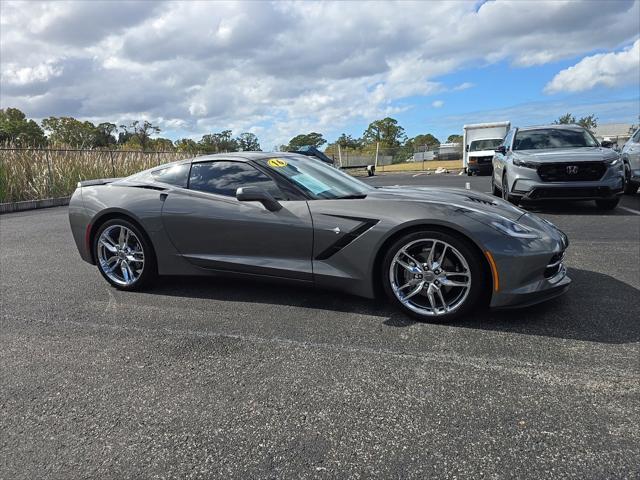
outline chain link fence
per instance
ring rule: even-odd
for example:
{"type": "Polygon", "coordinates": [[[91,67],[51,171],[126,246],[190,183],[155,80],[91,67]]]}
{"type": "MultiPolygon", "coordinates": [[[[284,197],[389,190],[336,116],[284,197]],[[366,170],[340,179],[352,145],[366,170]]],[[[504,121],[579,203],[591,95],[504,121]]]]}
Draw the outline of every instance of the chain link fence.
{"type": "MultiPolygon", "coordinates": [[[[423,163],[433,161],[453,161],[462,159],[462,144],[449,144],[424,145],[409,147],[404,146],[389,148],[371,146],[363,149],[341,148],[331,152],[329,156],[333,158],[336,165],[346,169],[363,167],[374,164],[378,170],[383,171],[385,167],[398,164],[417,162],[423,163]]],[[[429,168],[426,164],[422,169],[429,168]]]]}

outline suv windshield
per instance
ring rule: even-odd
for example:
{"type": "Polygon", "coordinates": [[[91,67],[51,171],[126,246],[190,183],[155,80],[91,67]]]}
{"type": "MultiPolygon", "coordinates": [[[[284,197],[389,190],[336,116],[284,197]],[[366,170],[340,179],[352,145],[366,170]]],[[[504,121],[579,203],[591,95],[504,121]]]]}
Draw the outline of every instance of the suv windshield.
{"type": "Polygon", "coordinates": [[[469,151],[471,152],[480,151],[493,150],[498,147],[501,143],[503,139],[485,139],[481,140],[475,140],[470,143],[469,151]]]}
{"type": "Polygon", "coordinates": [[[582,147],[596,147],[598,144],[594,137],[586,130],[578,129],[550,129],[541,129],[518,131],[514,140],[513,150],[525,150],[582,147]]]}
{"type": "Polygon", "coordinates": [[[258,160],[257,162],[272,171],[286,178],[305,192],[314,199],[364,198],[372,187],[337,169],[319,160],[309,157],[300,157],[284,156],[258,160]]]}

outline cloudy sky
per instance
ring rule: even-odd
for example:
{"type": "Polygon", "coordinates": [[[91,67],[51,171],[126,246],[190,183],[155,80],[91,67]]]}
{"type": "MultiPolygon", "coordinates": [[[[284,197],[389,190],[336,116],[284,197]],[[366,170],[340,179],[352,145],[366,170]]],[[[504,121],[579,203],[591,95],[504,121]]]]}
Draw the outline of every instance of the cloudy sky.
{"type": "Polygon", "coordinates": [[[237,134],[246,130],[258,134],[264,149],[286,142],[295,134],[318,131],[331,141],[343,131],[359,137],[370,121],[389,115],[398,119],[410,136],[430,132],[441,138],[460,131],[463,123],[506,119],[519,124],[546,123],[569,111],[579,116],[595,113],[602,122],[636,122],[640,111],[640,1],[519,1],[329,3],[311,2],[116,2],[0,2],[0,107],[16,106],[33,118],[68,115],[83,119],[121,123],[142,117],[160,125],[164,136],[198,138],[203,134],[230,128],[237,134]]]}

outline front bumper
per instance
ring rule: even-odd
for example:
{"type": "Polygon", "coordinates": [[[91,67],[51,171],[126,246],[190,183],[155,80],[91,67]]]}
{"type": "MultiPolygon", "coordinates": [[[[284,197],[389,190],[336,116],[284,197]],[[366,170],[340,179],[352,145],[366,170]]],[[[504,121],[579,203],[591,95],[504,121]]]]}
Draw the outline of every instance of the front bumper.
{"type": "Polygon", "coordinates": [[[566,274],[566,267],[564,265],[553,283],[548,281],[530,285],[524,287],[519,289],[501,293],[498,299],[491,302],[492,308],[500,309],[519,308],[527,307],[553,299],[565,293],[569,288],[572,281],[566,274]]]}
{"type": "Polygon", "coordinates": [[[490,161],[489,163],[477,163],[473,164],[469,163],[467,167],[467,171],[473,174],[484,175],[490,175],[493,171],[493,165],[490,161]]]}
{"type": "Polygon", "coordinates": [[[504,242],[496,244],[494,249],[491,245],[487,246],[495,258],[497,272],[499,279],[499,289],[493,293],[490,305],[493,308],[501,308],[522,307],[542,302],[558,296],[566,292],[571,282],[564,264],[564,255],[569,243],[566,235],[554,226],[531,214],[526,214],[518,221],[522,224],[534,228],[541,233],[541,238],[526,242],[512,241],[512,245],[505,247],[504,242]]]}
{"type": "Polygon", "coordinates": [[[542,181],[535,169],[520,167],[514,165],[509,172],[511,178],[510,191],[511,195],[522,200],[556,200],[560,199],[571,200],[611,199],[622,194],[624,182],[624,171],[617,166],[608,167],[602,178],[596,181],[570,181],[548,182],[542,181]]]}

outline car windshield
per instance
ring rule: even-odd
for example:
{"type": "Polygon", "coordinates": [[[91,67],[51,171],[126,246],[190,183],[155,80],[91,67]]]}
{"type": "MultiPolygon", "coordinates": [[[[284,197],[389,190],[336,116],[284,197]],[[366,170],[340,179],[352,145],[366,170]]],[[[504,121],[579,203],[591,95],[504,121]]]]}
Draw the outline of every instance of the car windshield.
{"type": "Polygon", "coordinates": [[[305,192],[313,199],[327,199],[364,198],[369,191],[373,188],[349,175],[319,160],[308,157],[300,157],[284,156],[258,160],[259,163],[274,172],[283,176],[305,192]]]}
{"type": "Polygon", "coordinates": [[[541,129],[518,131],[514,140],[513,150],[526,150],[583,147],[594,147],[599,145],[593,136],[585,130],[580,129],[550,129],[541,129]]]}
{"type": "Polygon", "coordinates": [[[498,147],[501,143],[503,139],[485,139],[481,140],[476,140],[471,142],[469,150],[471,152],[480,151],[493,150],[498,147]]]}

